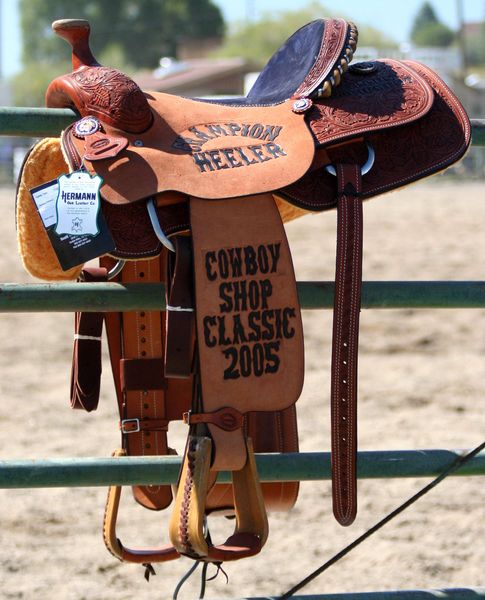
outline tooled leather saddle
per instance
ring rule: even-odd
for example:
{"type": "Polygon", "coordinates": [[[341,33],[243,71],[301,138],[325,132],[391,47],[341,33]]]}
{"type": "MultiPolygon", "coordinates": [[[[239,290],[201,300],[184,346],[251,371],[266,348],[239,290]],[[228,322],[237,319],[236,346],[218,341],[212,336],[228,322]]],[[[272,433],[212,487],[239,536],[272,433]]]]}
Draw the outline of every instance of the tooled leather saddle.
{"type": "MultiPolygon", "coordinates": [[[[290,251],[282,223],[307,213],[337,208],[338,220],[331,381],[333,511],[341,525],[350,525],[357,511],[356,457],[357,449],[357,360],[362,262],[362,201],[440,171],[462,158],[470,142],[470,122],[456,97],[435,73],[417,62],[385,59],[348,66],[357,46],[357,28],[341,19],[321,19],[302,27],[275,53],[246,97],[210,100],[184,98],[156,92],[143,92],[124,73],[98,65],[88,46],[89,24],[80,20],[56,21],[52,28],[72,45],[73,72],[53,81],[45,94],[47,107],[74,107],[82,118],[62,133],[61,146],[43,141],[33,149],[23,169],[18,198],[19,247],[26,267],[34,275],[50,279],[79,278],[86,281],[165,282],[167,310],[77,314],[71,404],[89,410],[96,409],[99,391],[101,327],[105,321],[120,415],[122,449],[117,455],[158,455],[171,453],[166,436],[170,421],[184,419],[190,430],[170,523],[170,543],[159,548],[129,549],[116,536],[116,520],[121,489],[113,486],[109,492],[104,531],[105,543],[120,560],[147,563],[175,559],[182,553],[195,559],[219,563],[259,553],[267,537],[266,510],[287,510],[297,499],[298,483],[258,483],[253,452],[296,452],[298,447],[295,407],[303,382],[303,334],[290,251]],[[51,165],[58,176],[67,168],[73,173],[85,172],[101,178],[101,213],[116,245],[108,256],[101,256],[99,269],[77,267],[63,272],[56,261],[45,234],[22,193],[48,176],[29,173],[29,163],[51,165]],[[235,532],[221,545],[213,544],[206,528],[206,515],[219,512],[235,515],[235,532]],[[231,471],[233,484],[216,484],[218,471],[231,471]]],[[[157,511],[173,502],[170,486],[135,486],[132,491],[138,503],[157,511]]]]}

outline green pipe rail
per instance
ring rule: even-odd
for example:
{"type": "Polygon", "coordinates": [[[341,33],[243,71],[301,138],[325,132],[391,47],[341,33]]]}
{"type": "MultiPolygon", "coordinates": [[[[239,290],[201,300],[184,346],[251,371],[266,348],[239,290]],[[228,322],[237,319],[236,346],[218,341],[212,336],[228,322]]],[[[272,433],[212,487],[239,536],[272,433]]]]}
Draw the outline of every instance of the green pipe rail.
{"type": "MultiPolygon", "coordinates": [[[[66,312],[83,311],[90,312],[146,310],[165,310],[165,289],[163,284],[148,283],[134,284],[104,283],[86,283],[16,284],[6,283],[0,285],[0,312],[66,312]]],[[[485,308],[485,281],[379,281],[362,283],[362,308],[366,309],[433,308],[485,308]]],[[[298,282],[298,292],[302,309],[320,309],[333,307],[334,282],[298,282]]]]}
{"type": "MultiPolygon", "coordinates": [[[[83,458],[30,460],[0,460],[0,489],[67,487],[91,487],[113,485],[156,485],[177,483],[182,460],[180,456],[147,457],[83,458]]],[[[384,451],[370,451],[358,452],[358,475],[359,479],[434,477],[443,472],[465,453],[459,450],[430,450],[384,451]]],[[[257,454],[256,459],[259,477],[263,481],[306,481],[329,480],[331,476],[330,453],[288,453],[284,454],[257,454]]],[[[485,451],[476,456],[452,475],[462,476],[485,476],[485,451]]],[[[230,473],[220,473],[219,482],[230,482],[230,473]]]]}
{"type": "MultiPolygon", "coordinates": [[[[0,135],[5,136],[37,137],[56,136],[69,125],[80,117],[76,111],[69,109],[37,108],[16,107],[0,107],[0,135]]],[[[472,119],[472,143],[476,146],[485,146],[485,119],[472,119]]]]}

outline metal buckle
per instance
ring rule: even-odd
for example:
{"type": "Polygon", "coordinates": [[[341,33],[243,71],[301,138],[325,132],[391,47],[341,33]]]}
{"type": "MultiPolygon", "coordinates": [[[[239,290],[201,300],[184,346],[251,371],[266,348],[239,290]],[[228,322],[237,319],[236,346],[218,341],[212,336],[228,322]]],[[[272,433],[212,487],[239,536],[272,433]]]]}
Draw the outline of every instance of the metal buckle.
{"type": "Polygon", "coordinates": [[[141,431],[140,420],[139,418],[132,418],[130,419],[125,419],[121,421],[120,428],[122,432],[122,433],[126,434],[137,433],[141,431]],[[135,429],[131,429],[127,430],[125,429],[125,425],[129,423],[131,423],[135,424],[135,429]]]}

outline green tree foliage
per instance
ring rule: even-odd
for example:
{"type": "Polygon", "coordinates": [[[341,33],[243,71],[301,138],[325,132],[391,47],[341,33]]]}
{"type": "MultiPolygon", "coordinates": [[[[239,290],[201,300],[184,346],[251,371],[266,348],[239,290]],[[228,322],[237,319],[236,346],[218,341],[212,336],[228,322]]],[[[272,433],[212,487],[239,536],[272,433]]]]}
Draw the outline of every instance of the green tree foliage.
{"type": "Polygon", "coordinates": [[[432,6],[429,2],[424,2],[417,14],[414,20],[411,32],[411,39],[417,46],[440,47],[448,47],[455,41],[455,33],[448,27],[439,20],[432,6]]]}
{"type": "Polygon", "coordinates": [[[54,20],[68,18],[83,18],[89,20],[91,27],[90,44],[94,54],[100,63],[118,68],[128,73],[141,68],[155,68],[163,56],[177,56],[177,45],[187,37],[196,38],[223,37],[225,27],[220,9],[210,0],[82,0],[20,0],[20,13],[23,44],[22,55],[23,71],[14,77],[12,83],[14,104],[28,106],[40,106],[44,104],[43,96],[48,84],[54,77],[70,71],[70,49],[66,42],[52,32],[51,25],[54,20]]]}
{"type": "Polygon", "coordinates": [[[50,63],[58,61],[66,52],[65,43],[51,32],[51,24],[55,19],[70,18],[85,18],[91,22],[91,44],[95,56],[102,57],[104,49],[120,48],[124,63],[136,68],[155,68],[161,56],[176,56],[177,44],[185,37],[202,38],[223,36],[224,30],[224,21],[219,8],[210,0],[85,0],[81,2],[73,0],[20,0],[21,25],[23,36],[23,64],[36,63],[50,63]]]}
{"type": "MultiPolygon", "coordinates": [[[[236,24],[226,37],[223,46],[214,54],[218,56],[231,57],[235,56],[242,57],[254,64],[255,67],[261,67],[286,39],[300,27],[317,18],[342,16],[341,12],[337,15],[318,2],[312,2],[304,8],[297,11],[289,11],[281,13],[268,13],[263,15],[261,19],[255,22],[241,22],[236,24]]],[[[365,46],[384,47],[388,48],[397,46],[396,42],[374,27],[364,25],[359,27],[359,45],[365,46]]]]}
{"type": "Polygon", "coordinates": [[[46,89],[51,81],[58,76],[71,71],[70,60],[67,60],[61,63],[46,64],[41,67],[32,63],[24,67],[22,71],[12,77],[10,81],[12,92],[12,101],[15,106],[23,106],[40,107],[45,105],[44,98],[46,89]]]}

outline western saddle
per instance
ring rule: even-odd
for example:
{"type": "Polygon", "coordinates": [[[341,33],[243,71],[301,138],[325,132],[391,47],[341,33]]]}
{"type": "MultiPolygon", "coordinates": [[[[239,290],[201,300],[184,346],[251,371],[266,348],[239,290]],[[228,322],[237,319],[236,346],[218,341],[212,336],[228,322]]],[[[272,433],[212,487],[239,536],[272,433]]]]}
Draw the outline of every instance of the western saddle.
{"type": "Polygon", "coordinates": [[[71,44],[73,72],[53,80],[46,93],[47,107],[73,107],[82,117],[57,138],[40,141],[29,153],[20,178],[17,202],[18,243],[25,267],[34,276],[52,280],[163,282],[166,288],[166,310],[77,314],[72,376],[72,406],[90,411],[97,408],[101,367],[101,328],[105,323],[120,417],[122,448],[115,455],[170,455],[167,433],[170,422],[181,419],[188,425],[188,438],[175,498],[169,485],[132,487],[135,501],[152,510],[166,509],[173,501],[168,543],[157,548],[126,548],[115,534],[121,487],[110,487],[104,524],[106,547],[119,559],[146,564],[175,559],[182,555],[214,564],[258,554],[268,535],[266,510],[287,510],[297,501],[298,483],[259,483],[253,452],[298,452],[298,439],[295,406],[303,384],[303,332],[291,255],[282,223],[307,213],[338,209],[336,268],[330,402],[332,430],[331,439],[334,515],[343,526],[353,523],[357,508],[356,460],[357,446],[357,364],[362,258],[362,201],[445,169],[463,156],[470,142],[470,123],[456,96],[432,70],[417,62],[386,59],[349,65],[357,45],[357,28],[342,19],[318,19],[301,28],[275,53],[246,97],[210,100],[185,98],[156,92],[144,92],[122,72],[99,65],[89,49],[89,24],[82,20],[55,21],[52,29],[71,44]],[[66,213],[80,226],[86,190],[73,184],[76,177],[100,182],[96,217],[112,238],[112,246],[100,258],[100,267],[84,267],[77,231],[57,233],[47,226],[31,191],[55,181],[57,210],[80,199],[80,210],[66,213]],[[235,515],[235,531],[222,545],[212,543],[205,517],[218,513],[235,515]],[[53,249],[52,238],[61,236],[76,258],[66,265],[53,249]],[[216,483],[218,471],[231,471],[232,484],[216,483]]]}

